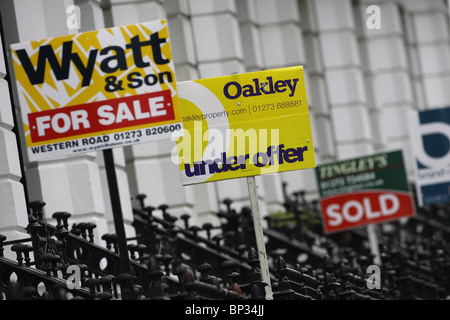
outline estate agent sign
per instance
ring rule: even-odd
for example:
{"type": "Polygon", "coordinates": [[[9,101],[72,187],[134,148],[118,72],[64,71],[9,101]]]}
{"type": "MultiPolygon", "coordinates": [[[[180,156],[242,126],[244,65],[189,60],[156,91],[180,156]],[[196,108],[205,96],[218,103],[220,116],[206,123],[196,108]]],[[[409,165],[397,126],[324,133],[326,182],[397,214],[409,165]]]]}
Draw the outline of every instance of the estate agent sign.
{"type": "Polygon", "coordinates": [[[401,150],[373,155],[325,164],[316,167],[316,177],[318,182],[323,223],[325,232],[330,233],[363,226],[370,224],[383,222],[411,216],[415,214],[413,199],[409,188],[401,150]]]}
{"type": "Polygon", "coordinates": [[[180,103],[185,131],[184,137],[177,141],[178,153],[182,184],[184,185],[207,182],[315,167],[314,149],[302,66],[231,75],[213,78],[179,82],[178,84],[180,103]]]}
{"type": "Polygon", "coordinates": [[[178,103],[175,76],[167,24],[165,19],[151,22],[99,30],[17,44],[11,46],[28,155],[30,160],[41,160],[131,144],[170,138],[172,132],[182,130],[182,124],[178,103]]]}
{"type": "Polygon", "coordinates": [[[433,204],[450,202],[450,107],[419,111],[410,111],[408,115],[408,120],[411,146],[414,159],[413,165],[415,174],[415,183],[418,200],[420,206],[432,205],[433,204]]]}

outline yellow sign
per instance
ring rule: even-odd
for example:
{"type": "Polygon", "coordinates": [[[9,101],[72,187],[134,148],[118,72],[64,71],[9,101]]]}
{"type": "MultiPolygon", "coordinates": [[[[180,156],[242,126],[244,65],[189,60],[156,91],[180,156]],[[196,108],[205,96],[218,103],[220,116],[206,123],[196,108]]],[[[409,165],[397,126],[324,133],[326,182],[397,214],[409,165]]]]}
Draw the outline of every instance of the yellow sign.
{"type": "Polygon", "coordinates": [[[99,30],[11,45],[13,61],[29,159],[40,160],[144,142],[170,138],[171,134],[183,128],[179,109],[175,75],[167,24],[165,20],[99,30]]]}
{"type": "Polygon", "coordinates": [[[304,79],[303,67],[292,67],[182,82],[178,82],[179,98],[184,128],[184,137],[177,139],[178,162],[180,167],[182,184],[185,185],[271,173],[302,169],[315,167],[315,158],[304,79]]]}

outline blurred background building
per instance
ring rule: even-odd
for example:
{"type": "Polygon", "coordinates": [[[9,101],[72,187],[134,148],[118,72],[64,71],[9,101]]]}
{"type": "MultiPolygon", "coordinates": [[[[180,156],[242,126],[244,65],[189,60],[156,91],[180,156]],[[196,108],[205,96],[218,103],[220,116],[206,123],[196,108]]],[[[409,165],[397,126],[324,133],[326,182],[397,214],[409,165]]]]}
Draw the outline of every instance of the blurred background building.
{"type": "MultiPolygon", "coordinates": [[[[410,178],[413,183],[412,158],[406,116],[407,110],[422,110],[450,106],[450,52],[449,1],[439,0],[220,0],[0,0],[3,52],[0,57],[0,233],[11,239],[26,237],[27,201],[45,200],[45,211],[49,221],[54,211],[69,211],[72,215],[71,222],[92,220],[96,225],[96,239],[114,229],[102,153],[94,152],[64,159],[41,162],[28,162],[22,142],[18,101],[9,48],[11,44],[104,28],[167,18],[177,80],[181,81],[299,65],[304,67],[317,164],[390,150],[402,149],[410,178]],[[66,9],[72,4],[80,8],[80,29],[68,30],[66,9]]],[[[237,206],[249,205],[246,178],[182,187],[178,168],[171,160],[173,142],[163,141],[114,149],[120,191],[127,236],[134,236],[132,206],[137,205],[136,194],[147,194],[146,203],[156,207],[162,204],[170,205],[172,214],[190,213],[197,222],[213,221],[223,199],[231,198],[237,206]]],[[[309,169],[256,177],[263,216],[282,209],[284,182],[289,192],[305,189],[308,198],[318,198],[314,169],[309,169]]]]}

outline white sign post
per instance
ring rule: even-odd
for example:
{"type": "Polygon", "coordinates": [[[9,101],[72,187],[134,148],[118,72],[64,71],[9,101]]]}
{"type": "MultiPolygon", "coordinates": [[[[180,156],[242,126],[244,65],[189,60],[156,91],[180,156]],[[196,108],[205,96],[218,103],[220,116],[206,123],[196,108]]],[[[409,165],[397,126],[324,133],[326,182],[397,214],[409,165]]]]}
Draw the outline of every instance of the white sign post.
{"type": "Polygon", "coordinates": [[[250,176],[246,178],[249,192],[252,214],[254,229],[258,254],[260,262],[261,271],[262,277],[262,281],[268,285],[265,288],[266,296],[266,300],[273,300],[271,285],[270,276],[268,265],[264,239],[263,230],[261,222],[258,202],[256,180],[254,176],[250,176]]]}

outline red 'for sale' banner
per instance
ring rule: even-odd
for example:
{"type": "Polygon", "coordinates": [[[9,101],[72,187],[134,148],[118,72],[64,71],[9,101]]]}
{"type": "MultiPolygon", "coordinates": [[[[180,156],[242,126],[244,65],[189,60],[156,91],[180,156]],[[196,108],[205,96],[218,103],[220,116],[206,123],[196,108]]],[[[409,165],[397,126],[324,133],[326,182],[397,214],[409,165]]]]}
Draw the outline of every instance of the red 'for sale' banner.
{"type": "Polygon", "coordinates": [[[75,135],[81,135],[101,131],[105,131],[127,127],[131,124],[135,126],[143,125],[151,123],[171,120],[176,119],[172,107],[172,99],[170,90],[164,91],[101,101],[78,105],[69,107],[38,112],[28,114],[32,142],[38,142],[69,137],[75,135]]]}

